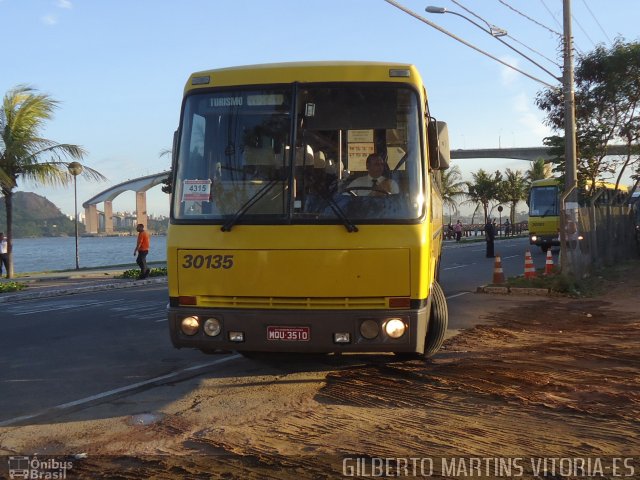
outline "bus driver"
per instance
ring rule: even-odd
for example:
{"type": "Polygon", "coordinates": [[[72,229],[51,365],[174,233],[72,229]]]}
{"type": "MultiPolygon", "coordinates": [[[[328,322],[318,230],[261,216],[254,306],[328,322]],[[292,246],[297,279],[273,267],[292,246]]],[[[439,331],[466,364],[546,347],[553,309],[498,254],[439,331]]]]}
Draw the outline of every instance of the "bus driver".
{"type": "Polygon", "coordinates": [[[385,196],[389,194],[399,194],[399,189],[398,184],[392,179],[383,176],[385,168],[385,162],[380,154],[374,153],[368,156],[366,161],[367,175],[356,178],[349,184],[347,190],[359,196],[385,196]]]}

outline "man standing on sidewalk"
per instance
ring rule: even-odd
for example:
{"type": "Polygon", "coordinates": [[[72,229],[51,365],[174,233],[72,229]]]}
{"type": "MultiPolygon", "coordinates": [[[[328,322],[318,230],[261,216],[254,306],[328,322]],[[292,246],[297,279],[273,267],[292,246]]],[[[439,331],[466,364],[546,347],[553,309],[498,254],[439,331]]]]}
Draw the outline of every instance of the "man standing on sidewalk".
{"type": "Polygon", "coordinates": [[[138,224],[136,229],[138,233],[136,248],[134,250],[134,256],[137,255],[136,262],[140,268],[140,279],[144,279],[149,276],[150,270],[147,266],[146,262],[146,258],[149,251],[150,244],[150,240],[148,232],[144,228],[144,224],[138,224]]]}
{"type": "Polygon", "coordinates": [[[494,249],[495,231],[496,233],[494,222],[492,223],[491,219],[488,217],[485,227],[486,251],[486,258],[494,258],[494,249]]]}
{"type": "Polygon", "coordinates": [[[9,276],[9,265],[8,244],[7,240],[4,236],[4,232],[0,232],[0,278],[2,275],[2,264],[5,267],[7,279],[9,276]]]}

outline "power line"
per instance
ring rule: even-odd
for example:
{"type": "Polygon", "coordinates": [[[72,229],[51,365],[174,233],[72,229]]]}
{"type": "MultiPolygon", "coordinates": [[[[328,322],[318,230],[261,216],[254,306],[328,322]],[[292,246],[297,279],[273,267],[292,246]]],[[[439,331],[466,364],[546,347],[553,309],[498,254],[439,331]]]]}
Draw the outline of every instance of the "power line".
{"type": "MultiPolygon", "coordinates": [[[[522,46],[557,66],[557,67],[562,68],[561,64],[549,58],[542,53],[525,44],[507,33],[505,36],[507,37],[516,43],[522,46]]],[[[456,0],[452,0],[450,1],[470,14],[481,20],[485,23],[490,27],[495,27],[491,25],[485,20],[481,17],[466,7],[456,0]]]]}
{"type": "Polygon", "coordinates": [[[557,88],[557,86],[552,85],[517,68],[484,51],[468,42],[460,38],[436,24],[397,3],[395,0],[383,0],[390,4],[437,30],[443,33],[459,42],[500,63],[507,67],[519,72],[527,77],[544,85],[550,88],[557,88]]]}
{"type": "Polygon", "coordinates": [[[539,0],[552,18],[558,27],[562,28],[562,25],[555,15],[550,9],[547,5],[544,0],[539,0]]]}
{"type": "Polygon", "coordinates": [[[513,11],[530,21],[545,29],[561,38],[564,36],[560,33],[543,24],[523,13],[518,10],[510,5],[504,0],[497,0],[502,4],[513,11]]]}
{"type": "Polygon", "coordinates": [[[585,0],[582,0],[583,3],[593,19],[596,23],[609,42],[611,43],[611,39],[610,38],[600,23],[597,18],[593,13],[588,5],[585,0]]]}
{"type": "Polygon", "coordinates": [[[509,34],[505,35],[515,42],[526,48],[534,53],[538,54],[538,55],[557,66],[557,67],[562,68],[562,65],[558,62],[549,58],[543,54],[523,43],[513,37],[509,34]]]}
{"type": "MultiPolygon", "coordinates": [[[[545,0],[540,0],[540,1],[551,17],[557,25],[561,28],[563,28],[560,22],[557,17],[546,4],[545,0]]],[[[577,45],[574,38],[574,47],[579,56],[584,56],[583,52],[581,50],[577,45]]],[[[575,16],[574,18],[573,14],[571,18],[575,20],[575,16]]]]}
{"type": "Polygon", "coordinates": [[[595,43],[588,34],[576,17],[572,15],[572,18],[576,23],[580,29],[587,38],[593,45],[595,48],[596,44],[595,43]]]}

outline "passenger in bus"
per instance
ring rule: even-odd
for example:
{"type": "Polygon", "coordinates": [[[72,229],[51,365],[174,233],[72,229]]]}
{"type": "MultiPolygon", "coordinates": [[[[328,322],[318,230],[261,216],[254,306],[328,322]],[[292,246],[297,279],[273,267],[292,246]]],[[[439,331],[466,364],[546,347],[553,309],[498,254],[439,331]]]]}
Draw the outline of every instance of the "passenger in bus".
{"type": "Polygon", "coordinates": [[[388,178],[383,175],[385,171],[386,163],[380,154],[374,153],[367,156],[366,165],[368,174],[357,178],[348,185],[347,191],[352,192],[358,196],[385,196],[391,194],[399,194],[399,189],[398,184],[392,179],[388,178]]]}

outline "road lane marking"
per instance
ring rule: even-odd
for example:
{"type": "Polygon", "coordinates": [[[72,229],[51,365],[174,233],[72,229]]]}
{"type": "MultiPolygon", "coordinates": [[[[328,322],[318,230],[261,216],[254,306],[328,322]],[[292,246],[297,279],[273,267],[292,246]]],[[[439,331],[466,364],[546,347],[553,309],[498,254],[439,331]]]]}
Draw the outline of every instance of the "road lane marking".
{"type": "Polygon", "coordinates": [[[457,266],[456,266],[444,268],[441,270],[445,271],[454,269],[461,268],[468,266],[470,265],[459,265],[457,266]]]}
{"type": "Polygon", "coordinates": [[[121,302],[123,300],[111,300],[107,301],[99,301],[87,303],[83,302],[67,302],[63,304],[54,304],[35,306],[33,308],[25,310],[24,306],[17,307],[10,309],[11,313],[17,316],[57,311],[72,309],[85,308],[104,305],[117,302],[121,302]],[[14,311],[19,309],[21,311],[14,311]]]}
{"type": "Polygon", "coordinates": [[[468,294],[472,292],[459,292],[461,293],[454,294],[446,297],[447,300],[458,297],[468,294]]]}
{"type": "Polygon", "coordinates": [[[520,257],[522,255],[510,255],[512,256],[507,256],[501,258],[503,259],[507,259],[520,257]]]}
{"type": "Polygon", "coordinates": [[[168,321],[168,318],[163,318],[161,319],[157,320],[153,323],[158,323],[168,321]]]}
{"type": "Polygon", "coordinates": [[[235,359],[242,358],[238,353],[230,356],[185,368],[168,374],[114,389],[48,408],[34,414],[21,416],[6,420],[0,422],[0,427],[7,426],[44,415],[78,406],[106,398],[114,395],[133,391],[145,386],[175,378],[182,374],[224,363],[235,359]]]}

